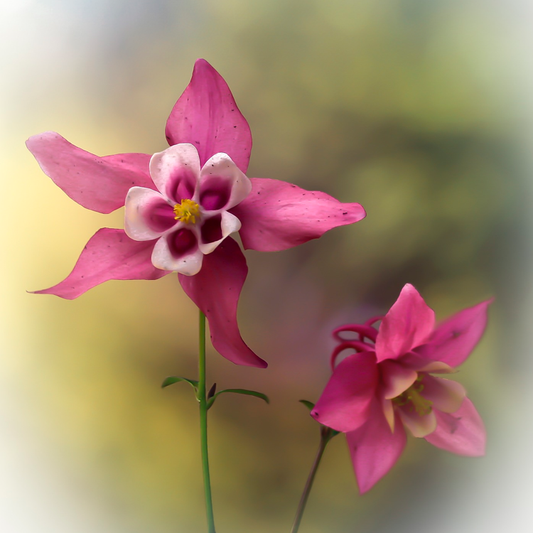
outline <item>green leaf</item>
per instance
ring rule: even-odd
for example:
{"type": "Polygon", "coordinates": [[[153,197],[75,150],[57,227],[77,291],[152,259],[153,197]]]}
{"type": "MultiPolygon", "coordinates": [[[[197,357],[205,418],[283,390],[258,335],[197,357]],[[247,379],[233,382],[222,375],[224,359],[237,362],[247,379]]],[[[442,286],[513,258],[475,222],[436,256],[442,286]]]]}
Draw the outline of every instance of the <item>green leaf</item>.
{"type": "Polygon", "coordinates": [[[170,376],[172,377],[167,377],[163,382],[161,386],[163,388],[164,388],[175,383],[182,382],[186,382],[190,384],[197,393],[198,387],[198,381],[189,379],[187,378],[176,376],[170,376]]]}
{"type": "Polygon", "coordinates": [[[299,400],[300,404],[301,403],[311,411],[314,408],[315,404],[309,401],[305,400],[299,400]]]}
{"type": "Polygon", "coordinates": [[[263,400],[268,404],[270,403],[269,398],[264,394],[256,391],[244,389],[224,389],[215,394],[212,398],[210,398],[207,404],[208,410],[212,406],[215,400],[220,394],[227,393],[232,393],[246,395],[254,396],[263,400]]]}

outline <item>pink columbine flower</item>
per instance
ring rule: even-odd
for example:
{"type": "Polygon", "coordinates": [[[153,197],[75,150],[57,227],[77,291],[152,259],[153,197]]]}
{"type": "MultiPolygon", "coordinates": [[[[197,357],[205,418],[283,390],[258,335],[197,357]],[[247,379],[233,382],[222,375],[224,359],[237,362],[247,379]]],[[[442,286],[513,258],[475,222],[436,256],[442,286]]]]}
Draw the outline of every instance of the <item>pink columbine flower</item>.
{"type": "Polygon", "coordinates": [[[252,144],[250,127],[237,107],[227,83],[210,64],[200,58],[195,64],[191,81],[173,108],[166,125],[166,136],[170,147],[154,155],[131,153],[100,157],[79,149],[54,132],[48,132],[28,138],[27,145],[42,169],[64,192],[83,207],[102,213],[109,213],[125,205],[125,230],[102,228],[89,240],[70,275],[56,286],[36,292],[73,299],[106,280],[157,279],[171,272],[177,272],[183,289],[208,318],[213,346],[225,357],[236,364],[261,367],[267,366],[242,340],[236,318],[238,299],[247,274],[246,260],[239,246],[229,235],[239,231],[244,248],[262,251],[276,251],[286,249],[319,237],[331,228],[360,221],[366,214],[359,203],[342,203],[323,192],[310,192],[283,181],[246,177],[252,144]]]}
{"type": "Polygon", "coordinates": [[[457,313],[436,327],[434,314],[413,286],[407,283],[402,290],[398,299],[385,316],[373,318],[364,323],[342,326],[334,331],[334,337],[340,342],[332,354],[333,373],[311,414],[320,423],[346,434],[355,473],[361,494],[366,492],[391,469],[401,455],[406,442],[406,427],[416,437],[422,437],[435,446],[460,455],[479,456],[484,455],[486,435],[481,418],[460,383],[432,375],[454,373],[456,367],[465,361],[481,337],[486,325],[489,300],[457,313]],[[338,356],[346,350],[356,351],[334,366],[338,356]],[[381,320],[378,330],[373,324],[381,320]]]}

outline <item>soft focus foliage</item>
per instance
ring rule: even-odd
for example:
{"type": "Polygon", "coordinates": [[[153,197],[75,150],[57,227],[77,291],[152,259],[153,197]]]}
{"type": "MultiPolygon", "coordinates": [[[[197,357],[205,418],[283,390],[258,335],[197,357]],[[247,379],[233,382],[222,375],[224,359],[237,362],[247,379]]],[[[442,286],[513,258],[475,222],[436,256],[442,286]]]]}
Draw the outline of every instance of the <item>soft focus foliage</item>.
{"type": "MultiPolygon", "coordinates": [[[[240,304],[240,328],[250,345],[271,364],[267,371],[235,367],[219,357],[209,357],[208,375],[222,388],[251,388],[268,394],[271,406],[247,397],[223,395],[210,412],[214,500],[218,531],[257,532],[287,531],[318,441],[317,428],[298,399],[316,400],[328,378],[329,331],[339,323],[356,322],[385,311],[406,281],[415,284],[440,318],[494,295],[490,326],[473,359],[461,367],[461,379],[487,424],[488,450],[484,460],[464,460],[413,441],[398,467],[366,497],[358,497],[345,443],[336,438],[328,447],[301,529],[302,533],[362,531],[414,531],[429,527],[432,532],[519,529],[530,490],[517,473],[529,479],[525,449],[532,438],[523,422],[531,365],[523,331],[531,309],[531,157],[525,149],[531,139],[531,68],[529,63],[531,7],[524,1],[323,0],[191,1],[23,0],[0,4],[1,119],[2,231],[1,385],[2,463],[1,529],[18,532],[200,532],[204,525],[199,464],[196,403],[187,385],[159,389],[168,374],[195,377],[196,311],[172,276],[149,282],[108,282],[75,301],[25,294],[64,277],[78,256],[79,246],[104,224],[104,217],[77,206],[44,177],[23,144],[31,134],[49,129],[61,132],[75,144],[100,155],[133,151],[156,153],[167,147],[161,127],[190,74],[195,58],[205,57],[225,76],[255,136],[249,176],[278,178],[364,205],[368,219],[281,254],[246,253],[250,271],[240,304]]],[[[121,228],[122,212],[107,216],[108,225],[121,228]]]]}

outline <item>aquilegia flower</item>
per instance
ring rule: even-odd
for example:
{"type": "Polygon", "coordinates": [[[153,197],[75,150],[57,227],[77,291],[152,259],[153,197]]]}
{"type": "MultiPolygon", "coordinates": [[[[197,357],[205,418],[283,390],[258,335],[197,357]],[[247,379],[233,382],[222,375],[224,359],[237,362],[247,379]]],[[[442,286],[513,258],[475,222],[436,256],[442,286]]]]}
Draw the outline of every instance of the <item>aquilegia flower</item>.
{"type": "Polygon", "coordinates": [[[237,364],[262,367],[267,365],[241,339],[236,318],[239,295],[247,274],[246,260],[237,243],[229,235],[239,230],[244,248],[262,251],[283,250],[319,237],[332,228],[361,220],[366,214],[358,203],[342,203],[323,192],[310,192],[283,181],[246,177],[252,144],[250,128],[240,112],[224,79],[204,60],[197,60],[191,81],[173,108],[166,125],[166,135],[170,148],[152,156],[134,153],[98,157],[76,147],[53,131],[30,137],[27,144],[44,172],[69,196],[83,207],[102,213],[109,213],[125,205],[125,230],[102,228],[88,242],[70,275],[56,286],[36,292],[73,299],[106,280],[157,279],[171,272],[177,272],[183,289],[208,318],[213,345],[224,357],[237,364]]]}
{"type": "Polygon", "coordinates": [[[372,318],[363,324],[346,325],[334,330],[334,336],[340,343],[332,353],[333,373],[311,414],[320,423],[346,434],[349,448],[360,492],[366,492],[391,469],[401,454],[406,442],[405,427],[416,437],[422,437],[435,446],[460,455],[479,456],[484,454],[486,435],[482,420],[460,383],[431,375],[453,373],[456,367],[465,361],[481,337],[486,325],[489,300],[455,314],[435,328],[434,312],[429,308],[415,288],[408,283],[402,290],[398,299],[385,316],[372,318]],[[334,366],[338,356],[347,350],[356,351],[334,366]],[[378,330],[372,325],[381,320],[378,330]]]}

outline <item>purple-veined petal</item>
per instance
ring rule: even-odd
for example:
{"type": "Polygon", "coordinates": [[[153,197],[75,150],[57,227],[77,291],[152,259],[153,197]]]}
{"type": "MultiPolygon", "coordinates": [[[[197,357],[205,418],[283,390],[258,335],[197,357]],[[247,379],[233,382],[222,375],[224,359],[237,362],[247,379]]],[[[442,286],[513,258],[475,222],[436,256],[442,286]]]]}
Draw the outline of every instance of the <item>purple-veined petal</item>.
{"type": "Polygon", "coordinates": [[[125,203],[125,221],[124,228],[126,233],[131,239],[139,241],[158,239],[162,234],[177,223],[173,209],[159,191],[138,187],[133,187],[128,192],[125,203]]]}
{"type": "Polygon", "coordinates": [[[427,441],[437,447],[459,455],[475,457],[485,455],[486,432],[484,425],[480,416],[470,400],[465,398],[459,410],[451,414],[436,411],[437,423],[438,421],[437,429],[432,433],[425,437],[427,441]]]}
{"type": "Polygon", "coordinates": [[[99,157],[75,146],[55,132],[47,132],[30,137],[25,144],[36,159],[44,173],[52,179],[69,197],[82,206],[91,210],[107,214],[123,206],[127,192],[132,186],[139,186],[149,188],[155,188],[148,171],[150,156],[146,154],[135,153],[121,154],[99,157]]]}
{"type": "Polygon", "coordinates": [[[205,60],[199,58],[195,64],[191,80],[189,84],[173,108],[166,125],[166,136],[170,145],[181,143],[192,143],[198,150],[202,167],[212,155],[220,152],[228,154],[242,172],[246,173],[248,166],[252,145],[252,139],[250,129],[246,120],[239,110],[227,84],[220,74],[205,60]]]}
{"type": "Polygon", "coordinates": [[[378,362],[388,359],[394,359],[399,357],[427,341],[434,327],[434,312],[427,305],[416,289],[411,284],[405,284],[397,300],[383,319],[380,325],[376,342],[376,353],[378,362]]]}
{"type": "Polygon", "coordinates": [[[423,374],[423,378],[421,383],[423,386],[422,396],[432,402],[434,408],[440,411],[448,413],[454,413],[459,409],[466,395],[466,390],[461,384],[455,381],[431,376],[427,374],[423,374]]]}
{"type": "Polygon", "coordinates": [[[241,224],[238,218],[229,212],[224,211],[220,214],[205,221],[201,229],[202,238],[199,244],[199,247],[203,254],[208,254],[213,252],[226,237],[235,232],[239,231],[241,224]]]}
{"type": "Polygon", "coordinates": [[[406,444],[406,433],[399,419],[395,421],[393,433],[384,415],[378,401],[374,400],[371,405],[368,420],[365,424],[355,431],[346,434],[349,449],[360,493],[365,493],[377,483],[393,466],[399,458],[406,444]]]}
{"type": "Polygon", "coordinates": [[[425,437],[431,433],[434,432],[437,426],[437,421],[435,411],[433,410],[426,414],[421,414],[417,413],[412,404],[408,404],[397,408],[397,412],[400,416],[402,423],[410,430],[414,437],[420,438],[425,437]]]}
{"type": "Polygon", "coordinates": [[[159,239],[154,245],[151,261],[157,268],[169,271],[174,271],[187,276],[193,276],[197,274],[202,267],[203,261],[203,254],[199,248],[196,233],[185,227],[181,227],[175,231],[171,231],[159,239]]]}
{"type": "Polygon", "coordinates": [[[427,343],[423,346],[419,348],[418,352],[427,357],[435,360],[442,361],[453,367],[460,365],[465,361],[481,338],[487,323],[487,313],[488,305],[494,300],[490,299],[472,307],[463,310],[449,318],[437,327],[427,343]]]}
{"type": "Polygon", "coordinates": [[[224,209],[229,209],[237,205],[249,195],[252,189],[252,185],[249,179],[235,164],[227,154],[219,153],[211,157],[206,163],[201,170],[199,188],[199,203],[205,211],[210,211],[224,209]]]}
{"type": "Polygon", "coordinates": [[[182,199],[191,199],[196,191],[198,181],[200,174],[200,163],[198,153],[195,147],[190,144],[178,144],[153,155],[150,161],[150,173],[154,183],[159,191],[169,199],[176,203],[180,203],[182,199]]]}
{"type": "Polygon", "coordinates": [[[375,394],[378,378],[375,356],[374,352],[363,352],[349,356],[337,365],[325,388],[315,406],[311,412],[311,416],[320,423],[339,431],[346,432],[355,430],[367,421],[371,401],[375,394]]]}
{"type": "Polygon", "coordinates": [[[386,360],[378,364],[381,372],[381,380],[383,391],[384,399],[390,399],[394,398],[402,393],[414,383],[418,376],[417,372],[400,364],[395,361],[390,360],[386,360]]]}
{"type": "Polygon", "coordinates": [[[243,341],[239,331],[236,316],[239,296],[248,272],[245,258],[238,245],[233,239],[229,238],[223,241],[214,252],[204,257],[202,269],[197,275],[188,277],[180,274],[179,279],[183,289],[208,319],[212,343],[215,349],[223,356],[235,364],[265,368],[268,364],[258,357],[243,341]]]}
{"type": "Polygon", "coordinates": [[[39,294],[53,294],[66,299],[74,299],[90,289],[108,280],[153,280],[158,279],[169,273],[152,266],[151,257],[154,243],[147,241],[135,241],[129,238],[123,230],[118,229],[102,228],[89,240],[82,252],[71,274],[65,280],[54,286],[34,293],[39,294]]]}
{"type": "Polygon", "coordinates": [[[359,203],[342,203],[325,193],[316,191],[308,191],[284,181],[262,178],[251,178],[253,192],[231,211],[243,222],[240,233],[244,248],[260,251],[279,251],[293,247],[319,237],[326,232],[336,227],[354,223],[364,218],[367,214],[359,203]]]}

